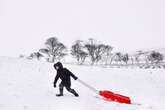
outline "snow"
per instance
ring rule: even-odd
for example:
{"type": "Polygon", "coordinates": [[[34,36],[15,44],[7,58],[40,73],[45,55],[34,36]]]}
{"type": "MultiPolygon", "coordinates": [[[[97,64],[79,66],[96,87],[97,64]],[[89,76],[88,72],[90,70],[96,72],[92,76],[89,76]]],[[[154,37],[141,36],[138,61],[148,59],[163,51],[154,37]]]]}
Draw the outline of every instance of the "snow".
{"type": "Polygon", "coordinates": [[[78,81],[72,80],[72,87],[79,93],[80,97],[75,97],[64,89],[64,97],[56,97],[55,94],[58,93],[58,87],[53,89],[53,82],[56,72],[53,68],[53,64],[42,62],[30,60],[14,58],[4,57],[0,57],[0,110],[67,110],[128,110],[161,110],[165,109],[165,104],[164,106],[165,98],[165,82],[164,84],[165,76],[165,69],[149,69],[127,68],[105,68],[97,66],[81,66],[69,64],[64,64],[64,67],[66,67],[79,77],[82,80],[99,90],[107,90],[112,91],[116,93],[130,97],[132,102],[140,104],[140,105],[133,104],[133,105],[126,104],[122,104],[115,102],[109,102],[105,100],[96,97],[97,95],[81,84],[78,81]]]}

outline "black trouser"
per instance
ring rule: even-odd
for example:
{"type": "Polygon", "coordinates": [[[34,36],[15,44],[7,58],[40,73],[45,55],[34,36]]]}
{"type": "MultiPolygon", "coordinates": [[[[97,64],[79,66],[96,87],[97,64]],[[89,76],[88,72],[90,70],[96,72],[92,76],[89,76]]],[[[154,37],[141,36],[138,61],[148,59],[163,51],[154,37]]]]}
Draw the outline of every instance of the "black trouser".
{"type": "Polygon", "coordinates": [[[75,90],[71,88],[69,87],[71,86],[66,86],[61,83],[60,84],[59,86],[60,94],[64,95],[63,94],[63,88],[65,87],[67,90],[68,91],[73,94],[76,95],[77,94],[75,90]]]}

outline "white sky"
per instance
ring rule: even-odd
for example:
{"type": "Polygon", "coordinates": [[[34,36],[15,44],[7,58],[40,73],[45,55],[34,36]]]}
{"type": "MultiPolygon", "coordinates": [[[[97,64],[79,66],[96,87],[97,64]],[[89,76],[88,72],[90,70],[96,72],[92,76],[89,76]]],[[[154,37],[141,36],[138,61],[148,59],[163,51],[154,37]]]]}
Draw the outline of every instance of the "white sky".
{"type": "Polygon", "coordinates": [[[158,47],[165,47],[165,0],[0,0],[0,56],[19,56],[19,54],[27,54],[39,49],[44,46],[44,43],[47,38],[54,36],[58,37],[58,39],[66,45],[69,46],[76,40],[79,39],[86,40],[91,37],[97,39],[98,41],[106,43],[115,47],[116,49],[128,51],[133,51],[137,49],[158,47]]]}

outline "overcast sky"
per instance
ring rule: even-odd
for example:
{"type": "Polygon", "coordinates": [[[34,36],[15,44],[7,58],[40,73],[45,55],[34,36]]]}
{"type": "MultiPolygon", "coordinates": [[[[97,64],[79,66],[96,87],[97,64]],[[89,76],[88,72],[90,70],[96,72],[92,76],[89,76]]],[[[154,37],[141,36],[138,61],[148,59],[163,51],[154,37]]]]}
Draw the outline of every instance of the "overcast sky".
{"type": "Polygon", "coordinates": [[[44,43],[47,38],[55,36],[63,43],[67,46],[70,46],[75,40],[79,39],[86,40],[89,38],[94,38],[101,42],[111,45],[118,50],[131,51],[135,51],[136,49],[151,48],[156,48],[165,47],[165,0],[0,0],[0,56],[19,56],[19,54],[27,54],[31,52],[36,51],[40,48],[44,46],[44,43]]]}

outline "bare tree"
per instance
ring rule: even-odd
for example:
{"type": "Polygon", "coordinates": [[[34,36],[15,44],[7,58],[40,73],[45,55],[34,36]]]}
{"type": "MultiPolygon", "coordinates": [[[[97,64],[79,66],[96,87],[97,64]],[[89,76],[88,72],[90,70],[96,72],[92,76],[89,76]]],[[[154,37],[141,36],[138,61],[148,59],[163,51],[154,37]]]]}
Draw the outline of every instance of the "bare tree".
{"type": "Polygon", "coordinates": [[[105,63],[105,65],[109,64],[107,63],[111,61],[108,60],[111,60],[112,55],[111,51],[112,52],[113,47],[109,46],[110,45],[106,45],[104,46],[105,50],[104,54],[102,55],[102,59],[105,63]]]}
{"type": "Polygon", "coordinates": [[[112,49],[113,48],[108,45],[100,44],[96,43],[96,40],[95,40],[91,38],[87,41],[89,42],[85,45],[86,50],[87,48],[88,54],[91,60],[91,64],[93,65],[93,64],[98,62],[102,59],[104,55],[111,55],[109,53],[112,49]]]}
{"type": "Polygon", "coordinates": [[[114,61],[118,64],[124,62],[126,65],[127,63],[128,65],[129,57],[128,53],[124,54],[120,52],[116,52],[116,54],[115,52],[112,58],[112,61],[114,61]]]}
{"type": "Polygon", "coordinates": [[[152,63],[161,63],[159,62],[163,61],[164,57],[163,54],[160,53],[155,51],[152,51],[148,56],[148,60],[152,63]]]}
{"type": "Polygon", "coordinates": [[[127,54],[123,54],[122,57],[122,61],[126,63],[127,64],[129,60],[129,55],[127,54]]]}
{"type": "Polygon", "coordinates": [[[41,56],[42,57],[44,56],[42,54],[38,52],[34,52],[33,54],[32,52],[28,58],[29,59],[37,58],[37,60],[40,60],[41,56]]]}
{"type": "Polygon", "coordinates": [[[136,63],[139,64],[140,64],[140,62],[146,63],[147,65],[148,61],[147,58],[147,54],[150,52],[146,51],[140,51],[142,50],[138,51],[137,52],[137,53],[133,55],[135,56],[133,56],[136,63]]]}
{"type": "Polygon", "coordinates": [[[93,65],[95,63],[96,59],[95,53],[97,48],[96,49],[96,44],[94,39],[93,38],[89,38],[91,39],[88,39],[88,43],[86,44],[85,45],[86,50],[87,48],[88,54],[91,60],[91,64],[93,65]]]}
{"type": "Polygon", "coordinates": [[[78,64],[83,64],[85,60],[88,55],[83,49],[84,48],[83,43],[83,41],[79,40],[75,41],[75,44],[72,45],[71,50],[71,55],[75,57],[77,60],[78,64]]]}
{"type": "Polygon", "coordinates": [[[115,53],[114,53],[112,58],[111,61],[111,62],[114,61],[118,64],[121,63],[122,59],[122,53],[121,52],[117,52],[115,53]]]}
{"type": "Polygon", "coordinates": [[[49,56],[49,60],[50,62],[54,62],[55,60],[59,60],[65,56],[66,54],[67,56],[66,50],[67,52],[66,46],[64,44],[60,43],[56,37],[52,37],[48,39],[47,39],[45,43],[46,47],[45,49],[40,49],[40,51],[48,55],[49,56]]]}
{"type": "Polygon", "coordinates": [[[100,44],[96,45],[95,58],[97,63],[100,59],[101,60],[102,57],[101,54],[102,56],[105,51],[105,46],[103,44],[100,44]]]}
{"type": "Polygon", "coordinates": [[[81,51],[80,53],[80,57],[81,61],[80,64],[83,64],[85,60],[88,55],[85,51],[81,51]]]}
{"type": "Polygon", "coordinates": [[[109,45],[99,44],[97,45],[96,46],[96,53],[95,51],[96,58],[96,62],[100,61],[103,57],[104,55],[109,56],[112,49],[109,45]]]}

